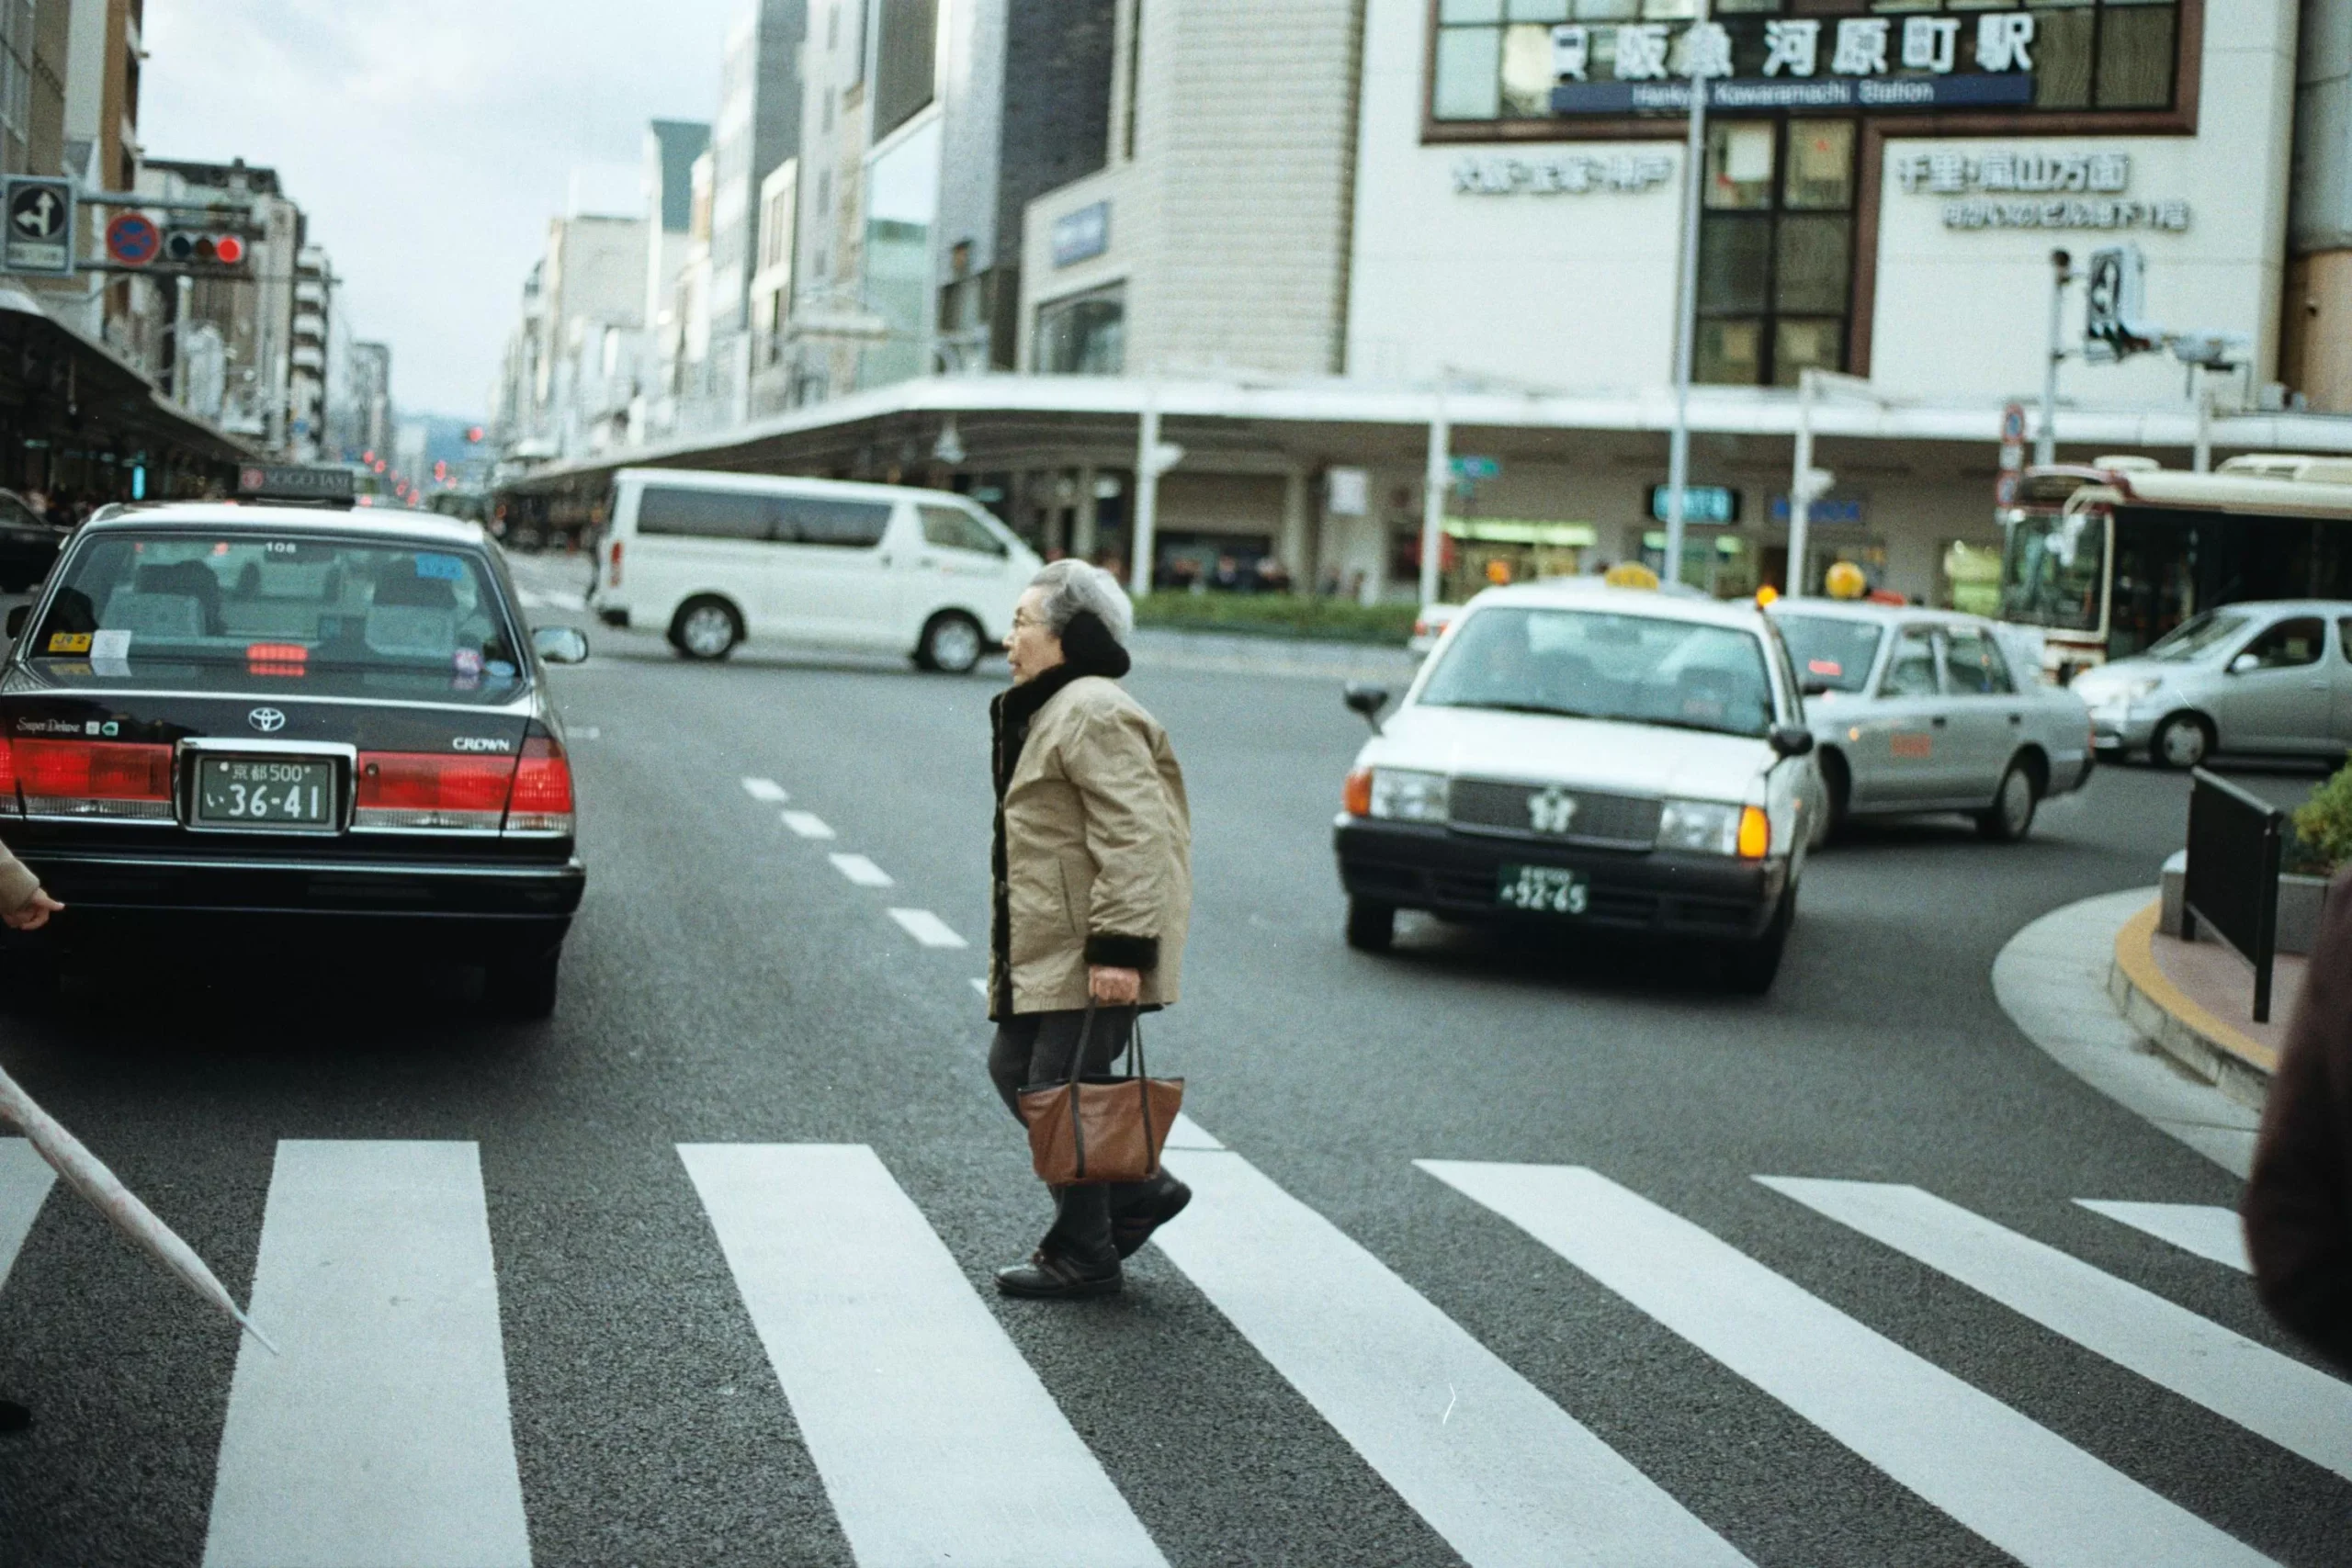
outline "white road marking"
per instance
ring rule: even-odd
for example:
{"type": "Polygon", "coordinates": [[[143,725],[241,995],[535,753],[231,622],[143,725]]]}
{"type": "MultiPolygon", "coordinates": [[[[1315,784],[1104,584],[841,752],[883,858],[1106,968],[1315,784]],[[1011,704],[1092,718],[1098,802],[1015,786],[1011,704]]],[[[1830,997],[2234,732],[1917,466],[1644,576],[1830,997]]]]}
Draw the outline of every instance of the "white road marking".
{"type": "Polygon", "coordinates": [[[563,593],[550,593],[518,587],[516,592],[523,607],[529,609],[579,612],[585,609],[585,595],[578,592],[563,593]]]}
{"type": "Polygon", "coordinates": [[[812,840],[832,840],[837,836],[832,829],[816,815],[805,811],[786,810],[781,814],[781,819],[787,828],[801,838],[812,840]]]}
{"type": "Polygon", "coordinates": [[[2081,1199],[2077,1204],[2177,1247],[2244,1273],[2251,1273],[2241,1220],[2234,1211],[2220,1206],[2103,1201],[2081,1199]]]}
{"type": "Polygon", "coordinates": [[[1164,1558],[924,1218],[867,1146],[686,1145],[678,1148],[860,1568],[961,1563],[1080,1568],[1164,1568],[1164,1558]]]}
{"type": "Polygon", "coordinates": [[[839,872],[854,885],[870,887],[884,887],[893,886],[893,879],[870,859],[861,854],[833,853],[829,858],[839,872]]]}
{"type": "Polygon", "coordinates": [[[570,728],[566,732],[568,738],[592,741],[601,739],[601,728],[596,726],[570,728]]]}
{"type": "Polygon", "coordinates": [[[791,796],[776,781],[761,777],[743,777],[741,782],[743,789],[753,800],[780,805],[786,803],[791,796]]]}
{"type": "Polygon", "coordinates": [[[983,977],[972,977],[969,983],[975,990],[984,998],[988,997],[988,981],[983,977]]]}
{"type": "Polygon", "coordinates": [[[1226,1145],[1181,1111],[1172,1122],[1164,1147],[1172,1150],[1223,1151],[1226,1145]]]}
{"type": "Polygon", "coordinates": [[[1587,1168],[1422,1160],[1418,1166],[1498,1214],[1947,1514],[2031,1568],[2211,1568],[2267,1563],[2267,1559],[1982,1392],[1894,1343],[1697,1226],[1587,1168]]]}
{"type": "Polygon", "coordinates": [[[2329,1470],[2352,1477],[2352,1384],[2279,1354],[2137,1286],[1913,1186],[1758,1177],[1764,1184],[1965,1284],[2044,1327],[2329,1470]]]}
{"type": "Polygon", "coordinates": [[[220,1445],[205,1568],[352,1568],[382,1563],[528,1568],[530,1549],[513,1440],[494,1269],[477,1146],[470,1142],[281,1141],[266,1202],[250,1311],[282,1347],[275,1358],[249,1338],[241,1342],[220,1445]]]}
{"type": "Polygon", "coordinates": [[[1154,1240],[1251,1344],[1472,1568],[1614,1568],[1736,1565],[1746,1559],[1355,1242],[1236,1155],[1202,1148],[1214,1141],[1187,1122],[1170,1139],[1169,1168],[1195,1189],[1199,1200],[1154,1240]]]}
{"type": "Polygon", "coordinates": [[[935,915],[927,910],[911,908],[891,908],[889,916],[926,948],[962,949],[969,944],[935,915]]]}
{"type": "Polygon", "coordinates": [[[25,1241],[56,1179],[55,1174],[26,1138],[0,1139],[0,1286],[5,1284],[25,1241]]]}

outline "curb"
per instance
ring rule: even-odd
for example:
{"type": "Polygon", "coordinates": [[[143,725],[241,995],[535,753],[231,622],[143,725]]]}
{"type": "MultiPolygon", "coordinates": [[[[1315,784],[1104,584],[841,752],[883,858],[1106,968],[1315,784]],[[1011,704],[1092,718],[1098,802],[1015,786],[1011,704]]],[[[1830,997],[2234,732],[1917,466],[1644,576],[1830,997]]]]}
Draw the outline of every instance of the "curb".
{"type": "Polygon", "coordinates": [[[2258,1110],[2263,1106],[2277,1063],[2277,1052],[2247,1036],[2190,998],[2160,970],[2151,946],[2162,913],[2159,901],[2131,919],[2117,934],[2108,986],[2109,996],[2127,1021],[2168,1056],[2236,1102],[2258,1110]]]}

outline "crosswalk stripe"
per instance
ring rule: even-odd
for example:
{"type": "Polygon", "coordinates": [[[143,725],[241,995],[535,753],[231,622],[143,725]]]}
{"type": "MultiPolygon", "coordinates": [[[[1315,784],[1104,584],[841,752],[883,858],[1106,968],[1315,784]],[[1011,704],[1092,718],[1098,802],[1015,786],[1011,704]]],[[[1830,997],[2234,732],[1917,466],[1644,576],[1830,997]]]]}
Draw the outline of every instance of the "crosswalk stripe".
{"type": "Polygon", "coordinates": [[[2235,1211],[2221,1206],[2107,1201],[2078,1199],[2077,1204],[2188,1252],[2245,1273],[2251,1273],[2241,1221],[2235,1211]]]}
{"type": "MultiPolygon", "coordinates": [[[[1558,1568],[1564,1564],[1689,1568],[1745,1563],[1745,1558],[1336,1226],[1233,1154],[1172,1146],[1167,1165],[1198,1194],[1181,1223],[1157,1234],[1159,1247],[1251,1344],[1472,1568],[1558,1568]]],[[[1212,1141],[1188,1123],[1184,1142],[1212,1141]]]]}
{"type": "Polygon", "coordinates": [[[838,835],[822,818],[812,813],[797,810],[787,810],[781,813],[781,819],[789,829],[801,838],[812,840],[832,840],[838,835]]]}
{"type": "Polygon", "coordinates": [[[469,1142],[280,1142],[266,1202],[250,1312],[283,1349],[275,1357],[249,1337],[241,1341],[217,1468],[205,1568],[352,1568],[374,1563],[527,1568],[531,1555],[513,1439],[494,1269],[477,1146],[469,1142]]]}
{"type": "Polygon", "coordinates": [[[752,799],[765,803],[782,805],[789,801],[789,794],[773,779],[746,776],[741,782],[743,789],[752,799]]]}
{"type": "Polygon", "coordinates": [[[933,912],[924,909],[894,908],[889,910],[890,917],[926,948],[962,949],[968,946],[968,942],[933,912]]]}
{"type": "Polygon", "coordinates": [[[847,879],[856,886],[871,887],[893,886],[893,879],[869,858],[862,854],[834,853],[829,857],[835,868],[847,879]]]}
{"type": "Polygon", "coordinates": [[[1864,1182],[1758,1178],[1775,1190],[1951,1277],[2080,1346],[2341,1475],[2352,1476],[2352,1384],[2273,1351],[2143,1289],[1916,1187],[1864,1182]]]}
{"type": "Polygon", "coordinates": [[[2218,1568],[2268,1560],[1985,1393],[1898,1346],[1694,1224],[1587,1168],[1422,1160],[1419,1167],[1504,1218],[1980,1536],[2033,1568],[2218,1568]]]}
{"type": "Polygon", "coordinates": [[[26,1239],[55,1180],[55,1174],[27,1139],[0,1139],[0,1285],[5,1285],[26,1239]]]}
{"type": "Polygon", "coordinates": [[[1166,1568],[1157,1547],[925,1220],[871,1150],[862,1145],[684,1145],[680,1152],[860,1568],[963,1563],[1081,1568],[1166,1568]]]}

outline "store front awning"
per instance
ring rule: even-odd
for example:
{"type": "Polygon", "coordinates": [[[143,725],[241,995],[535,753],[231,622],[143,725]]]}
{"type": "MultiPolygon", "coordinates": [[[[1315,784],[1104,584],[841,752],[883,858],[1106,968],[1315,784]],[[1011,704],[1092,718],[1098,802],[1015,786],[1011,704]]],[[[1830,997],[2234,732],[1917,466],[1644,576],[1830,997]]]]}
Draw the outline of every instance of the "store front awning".
{"type": "Polygon", "coordinates": [[[254,447],[164,398],[150,379],[108,345],[90,338],[49,313],[37,297],[20,288],[0,286],[0,420],[14,424],[20,440],[54,446],[65,443],[122,455],[143,454],[150,464],[187,469],[228,467],[259,455],[254,447]]]}

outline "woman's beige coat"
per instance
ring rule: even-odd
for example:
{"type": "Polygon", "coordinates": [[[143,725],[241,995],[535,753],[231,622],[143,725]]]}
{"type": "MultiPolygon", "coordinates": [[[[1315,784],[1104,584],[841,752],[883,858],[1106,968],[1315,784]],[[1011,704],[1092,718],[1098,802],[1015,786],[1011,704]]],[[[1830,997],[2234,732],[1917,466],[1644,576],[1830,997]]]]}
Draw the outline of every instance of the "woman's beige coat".
{"type": "Polygon", "coordinates": [[[1164,730],[1115,681],[1089,675],[1072,681],[1046,703],[1034,717],[1002,800],[1005,881],[997,890],[998,931],[992,943],[989,997],[1001,999],[1008,964],[1013,1013],[1080,1010],[1088,1004],[1089,964],[1137,969],[1142,976],[1140,1001],[1149,1007],[1176,1001],[1191,903],[1189,810],[1182,776],[1164,730]]]}

